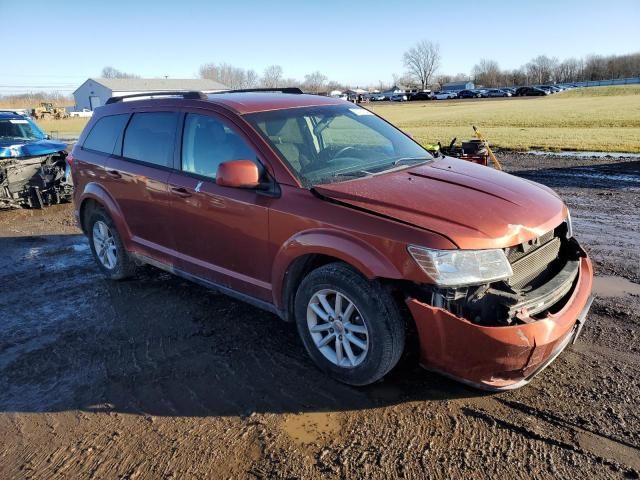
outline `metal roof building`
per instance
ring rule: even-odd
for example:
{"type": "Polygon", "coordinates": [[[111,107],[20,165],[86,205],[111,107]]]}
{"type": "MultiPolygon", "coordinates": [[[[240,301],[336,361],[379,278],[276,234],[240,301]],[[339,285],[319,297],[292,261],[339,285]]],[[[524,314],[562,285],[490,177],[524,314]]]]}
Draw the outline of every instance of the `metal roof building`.
{"type": "Polygon", "coordinates": [[[226,86],[218,82],[207,79],[153,79],[131,78],[89,78],[73,92],[77,111],[86,108],[92,110],[97,107],[105,104],[110,97],[141,93],[150,93],[164,91],[197,90],[206,93],[228,90],[226,86]]]}
{"type": "Polygon", "coordinates": [[[474,83],[470,81],[463,81],[461,82],[456,82],[446,83],[442,85],[441,90],[446,91],[458,91],[474,89],[475,87],[474,83]]]}

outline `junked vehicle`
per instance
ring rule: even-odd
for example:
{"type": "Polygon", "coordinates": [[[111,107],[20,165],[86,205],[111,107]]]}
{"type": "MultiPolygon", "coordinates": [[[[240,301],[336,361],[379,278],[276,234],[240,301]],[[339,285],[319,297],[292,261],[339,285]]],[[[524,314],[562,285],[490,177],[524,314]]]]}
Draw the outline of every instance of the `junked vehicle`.
{"type": "Polygon", "coordinates": [[[498,97],[510,97],[511,93],[508,91],[501,89],[490,89],[488,90],[487,91],[487,95],[489,98],[498,97]]]}
{"type": "Polygon", "coordinates": [[[457,98],[458,95],[457,92],[451,91],[440,91],[432,94],[432,98],[435,100],[439,100],[452,99],[457,98]]]}
{"type": "Polygon", "coordinates": [[[515,96],[542,96],[549,95],[549,91],[544,90],[536,87],[530,87],[527,86],[523,87],[519,87],[516,91],[515,96]]]}
{"type": "Polygon", "coordinates": [[[466,98],[479,98],[482,96],[474,90],[462,90],[457,93],[457,98],[463,99],[466,98]]]}
{"type": "Polygon", "coordinates": [[[482,166],[445,156],[434,158],[411,138],[368,110],[334,99],[287,89],[283,92],[243,91],[209,94],[167,92],[167,96],[114,98],[96,110],[72,152],[76,214],[98,265],[107,277],[116,280],[134,275],[137,265],[149,264],[229,294],[295,323],[307,352],[318,367],[342,382],[362,386],[379,380],[396,365],[409,341],[417,338],[421,365],[479,388],[497,390],[523,386],[577,338],[589,308],[592,279],[591,262],[574,237],[568,208],[550,188],[482,166]]]}
{"type": "Polygon", "coordinates": [[[52,140],[29,118],[19,113],[4,111],[0,113],[0,208],[18,208],[22,207],[41,208],[48,205],[70,200],[72,187],[69,168],[66,162],[66,144],[52,140]]]}

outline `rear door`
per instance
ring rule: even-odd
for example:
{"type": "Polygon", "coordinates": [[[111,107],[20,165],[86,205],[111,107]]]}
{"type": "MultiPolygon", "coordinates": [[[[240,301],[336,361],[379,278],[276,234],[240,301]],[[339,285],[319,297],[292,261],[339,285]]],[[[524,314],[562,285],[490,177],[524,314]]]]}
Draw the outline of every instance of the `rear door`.
{"type": "Polygon", "coordinates": [[[120,151],[123,131],[128,121],[130,113],[99,117],[94,123],[81,145],[75,145],[73,152],[73,171],[74,197],[78,198],[84,190],[86,184],[93,182],[103,184],[108,181],[105,167],[111,155],[120,151]]]}
{"type": "Polygon", "coordinates": [[[256,190],[224,187],[216,185],[216,172],[219,164],[226,161],[240,159],[253,161],[260,165],[256,151],[243,133],[226,118],[209,112],[204,113],[186,112],[183,122],[180,161],[169,179],[170,209],[175,248],[180,259],[180,268],[190,273],[251,296],[265,300],[271,300],[270,269],[271,263],[268,257],[268,209],[272,199],[257,194],[256,190]]]}
{"type": "Polygon", "coordinates": [[[167,183],[176,153],[176,142],[179,114],[175,112],[151,111],[140,111],[132,115],[124,133],[120,154],[111,156],[106,165],[107,185],[109,191],[119,207],[130,231],[133,249],[162,261],[171,261],[172,240],[167,212],[168,202],[167,183]]]}

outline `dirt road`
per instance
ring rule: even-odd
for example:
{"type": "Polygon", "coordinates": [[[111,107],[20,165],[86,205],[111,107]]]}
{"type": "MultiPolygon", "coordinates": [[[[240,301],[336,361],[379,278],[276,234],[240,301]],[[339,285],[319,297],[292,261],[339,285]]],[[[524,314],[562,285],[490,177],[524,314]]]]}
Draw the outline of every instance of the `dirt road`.
{"type": "Polygon", "coordinates": [[[168,478],[638,478],[640,473],[640,203],[640,161],[502,155],[507,170],[554,187],[571,207],[576,235],[589,249],[599,276],[597,297],[581,338],[532,383],[520,390],[494,395],[480,393],[411,365],[404,365],[375,386],[358,389],[338,384],[317,371],[307,358],[293,328],[270,315],[151,268],[143,269],[135,280],[118,283],[106,282],[93,264],[87,244],[74,225],[69,204],[40,211],[0,211],[0,479],[27,478],[168,478]]]}

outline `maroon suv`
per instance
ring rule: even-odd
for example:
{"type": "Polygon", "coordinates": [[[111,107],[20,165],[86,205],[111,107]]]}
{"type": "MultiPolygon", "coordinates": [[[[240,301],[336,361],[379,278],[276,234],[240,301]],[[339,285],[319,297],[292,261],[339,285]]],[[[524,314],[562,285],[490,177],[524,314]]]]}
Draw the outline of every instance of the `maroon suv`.
{"type": "Polygon", "coordinates": [[[101,270],[115,281],[133,275],[137,265],[149,264],[222,291],[296,323],[301,338],[311,358],[321,368],[346,384],[363,385],[379,380],[397,364],[409,336],[418,336],[421,365],[478,387],[493,390],[519,387],[550,363],[579,333],[591,301],[592,266],[573,236],[569,212],[559,197],[546,187],[482,166],[446,157],[434,159],[415,141],[370,111],[343,101],[289,90],[284,92],[233,92],[207,95],[197,92],[111,99],[106,106],[97,109],[72,152],[76,215],[101,270]]]}

